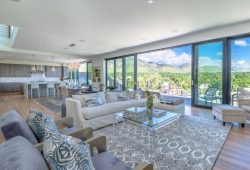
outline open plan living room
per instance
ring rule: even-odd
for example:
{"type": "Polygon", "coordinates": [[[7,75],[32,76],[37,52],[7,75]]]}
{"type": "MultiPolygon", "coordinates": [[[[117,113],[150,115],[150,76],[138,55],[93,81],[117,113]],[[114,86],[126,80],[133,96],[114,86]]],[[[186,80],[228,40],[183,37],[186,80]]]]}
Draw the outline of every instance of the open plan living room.
{"type": "Polygon", "coordinates": [[[0,0],[0,170],[250,170],[250,4],[250,0],[100,0],[0,0]]]}

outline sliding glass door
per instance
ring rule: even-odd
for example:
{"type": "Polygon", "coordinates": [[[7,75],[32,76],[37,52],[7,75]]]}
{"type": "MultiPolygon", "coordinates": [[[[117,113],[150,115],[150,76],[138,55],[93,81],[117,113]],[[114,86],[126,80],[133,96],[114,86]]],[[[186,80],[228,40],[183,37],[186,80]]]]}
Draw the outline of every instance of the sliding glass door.
{"type": "Polygon", "coordinates": [[[193,99],[194,105],[210,107],[214,104],[216,103],[218,104],[222,103],[223,79],[223,41],[217,41],[215,42],[211,42],[207,43],[197,44],[194,47],[194,53],[195,51],[194,60],[194,68],[193,89],[193,99]]]}
{"type": "Polygon", "coordinates": [[[133,90],[135,87],[135,62],[135,56],[131,55],[132,56],[128,56],[111,59],[106,60],[106,68],[107,66],[106,73],[106,88],[109,90],[119,90],[117,91],[126,90],[133,90]]]}
{"type": "Polygon", "coordinates": [[[129,56],[124,58],[125,65],[124,69],[125,69],[124,73],[125,71],[125,90],[133,90],[135,86],[135,66],[134,68],[135,64],[135,57],[133,56],[129,56]]]}
{"type": "Polygon", "coordinates": [[[119,59],[115,59],[115,72],[116,76],[115,85],[117,90],[123,90],[123,58],[117,58],[119,59]]]}
{"type": "Polygon", "coordinates": [[[240,38],[232,39],[230,42],[230,47],[231,67],[231,102],[233,105],[237,105],[238,99],[238,97],[246,98],[250,98],[250,37],[242,37],[240,38]]]}
{"type": "Polygon", "coordinates": [[[106,61],[107,63],[107,69],[106,82],[106,86],[109,87],[114,87],[115,85],[115,60],[108,60],[106,61]]]}

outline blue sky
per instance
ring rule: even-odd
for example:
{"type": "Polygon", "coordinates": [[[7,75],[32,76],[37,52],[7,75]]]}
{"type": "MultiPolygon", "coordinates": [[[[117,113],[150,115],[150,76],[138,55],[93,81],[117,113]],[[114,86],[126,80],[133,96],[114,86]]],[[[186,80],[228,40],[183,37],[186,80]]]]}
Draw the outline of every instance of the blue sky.
{"type": "Polygon", "coordinates": [[[232,63],[232,67],[237,68],[242,68],[249,69],[250,67],[250,38],[248,37],[246,38],[237,39],[232,41],[231,42],[231,51],[232,57],[231,55],[232,63]]]}
{"type": "MultiPolygon", "coordinates": [[[[192,59],[191,55],[192,51],[191,45],[186,45],[188,46],[184,46],[151,52],[144,53],[138,55],[138,59],[144,60],[144,61],[164,64],[175,65],[175,66],[187,63],[191,64],[191,59],[192,59]]],[[[202,44],[198,46],[198,57],[199,67],[208,66],[215,66],[222,67],[223,52],[223,42],[221,41],[217,41],[219,42],[215,42],[204,44],[202,44]]],[[[246,38],[236,39],[231,41],[232,66],[232,68],[241,68],[242,70],[246,69],[250,69],[250,38],[246,38]]]]}
{"type": "Polygon", "coordinates": [[[199,45],[198,48],[198,57],[199,67],[208,66],[215,66],[222,67],[222,58],[223,42],[219,41],[220,42],[214,42],[206,44],[199,45]]]}

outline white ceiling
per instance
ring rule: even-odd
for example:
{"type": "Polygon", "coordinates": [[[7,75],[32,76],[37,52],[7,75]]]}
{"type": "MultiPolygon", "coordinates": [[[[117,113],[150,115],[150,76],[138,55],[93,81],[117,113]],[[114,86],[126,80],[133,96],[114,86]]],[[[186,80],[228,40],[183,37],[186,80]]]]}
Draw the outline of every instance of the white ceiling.
{"type": "Polygon", "coordinates": [[[146,0],[21,0],[18,2],[12,2],[17,0],[0,0],[0,23],[14,25],[19,28],[15,41],[12,48],[60,54],[85,58],[125,48],[182,35],[206,29],[210,29],[216,27],[247,20],[250,19],[250,0],[157,0],[152,4],[148,4],[146,0]],[[76,43],[76,47],[68,47],[72,43],[76,43]],[[79,41],[84,39],[84,42],[79,41]]]}

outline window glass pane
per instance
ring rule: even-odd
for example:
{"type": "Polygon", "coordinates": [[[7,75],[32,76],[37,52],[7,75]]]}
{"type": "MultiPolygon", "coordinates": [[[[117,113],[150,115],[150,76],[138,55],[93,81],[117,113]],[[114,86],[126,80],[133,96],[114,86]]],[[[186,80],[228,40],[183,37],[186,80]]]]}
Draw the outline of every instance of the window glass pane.
{"type": "Polygon", "coordinates": [[[218,42],[214,42],[205,44],[201,44],[196,46],[197,66],[196,74],[195,93],[195,104],[200,105],[207,106],[211,106],[215,103],[219,103],[218,104],[222,103],[222,87],[223,65],[223,43],[224,42],[220,41],[218,42]]]}
{"type": "Polygon", "coordinates": [[[126,57],[125,60],[125,71],[126,69],[125,74],[125,90],[133,90],[134,88],[134,75],[135,77],[134,72],[134,56],[129,56],[131,57],[126,57]]]}
{"type": "Polygon", "coordinates": [[[82,63],[81,65],[80,63],[79,72],[79,79],[81,83],[87,84],[87,64],[86,63],[82,63]]]}
{"type": "Polygon", "coordinates": [[[236,93],[238,92],[238,97],[245,98],[246,98],[250,97],[249,89],[245,88],[250,88],[250,37],[247,37],[243,38],[235,39],[230,42],[231,54],[231,87],[232,103],[237,106],[237,97],[236,93]],[[248,94],[246,91],[248,90],[248,94]]]}
{"type": "Polygon", "coordinates": [[[116,71],[115,69],[116,77],[116,83],[115,85],[117,90],[122,90],[122,86],[123,70],[122,72],[123,68],[123,62],[122,58],[118,58],[120,59],[116,59],[116,71]]]}
{"type": "Polygon", "coordinates": [[[107,87],[114,87],[115,86],[114,79],[114,60],[107,60],[107,85],[106,83],[107,87]]]}
{"type": "Polygon", "coordinates": [[[159,91],[168,95],[179,96],[185,96],[190,97],[191,95],[191,53],[192,49],[190,45],[189,46],[185,46],[173,48],[144,53],[138,55],[137,61],[138,87],[144,90],[148,89],[154,91],[159,91]]]}
{"type": "Polygon", "coordinates": [[[90,84],[92,83],[92,72],[93,68],[92,63],[87,63],[87,69],[88,73],[86,74],[88,74],[88,78],[87,83],[90,84]]]}

